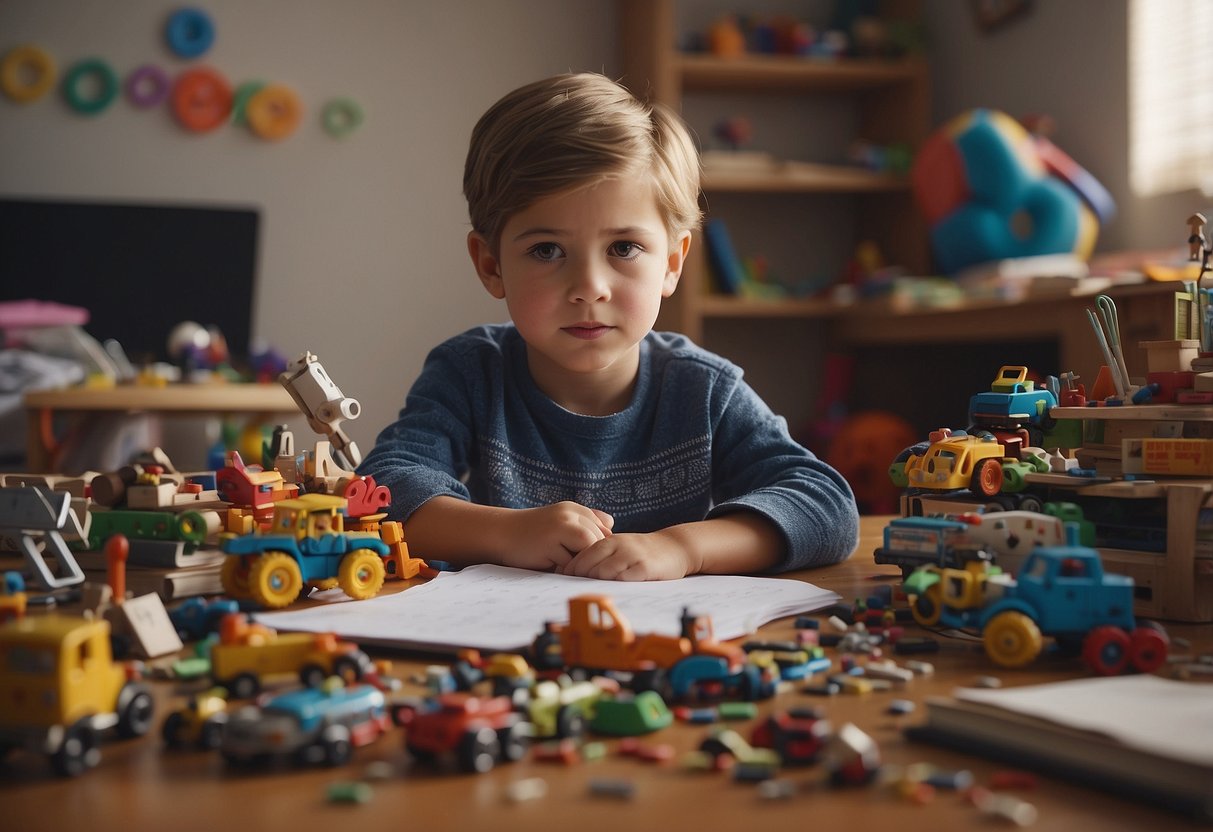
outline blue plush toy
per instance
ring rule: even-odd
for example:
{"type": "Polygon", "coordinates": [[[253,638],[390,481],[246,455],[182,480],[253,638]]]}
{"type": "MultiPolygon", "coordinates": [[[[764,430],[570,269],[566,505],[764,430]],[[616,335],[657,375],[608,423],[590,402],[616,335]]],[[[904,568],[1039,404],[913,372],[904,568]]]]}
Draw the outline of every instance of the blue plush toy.
{"type": "Polygon", "coordinates": [[[1095,244],[1100,218],[1108,219],[1115,210],[1110,195],[1085,171],[1046,139],[1033,136],[1006,113],[978,108],[954,118],[930,136],[915,160],[912,172],[914,191],[931,227],[932,246],[940,270],[950,274],[983,262],[1039,255],[1070,254],[1087,260],[1095,244]]]}

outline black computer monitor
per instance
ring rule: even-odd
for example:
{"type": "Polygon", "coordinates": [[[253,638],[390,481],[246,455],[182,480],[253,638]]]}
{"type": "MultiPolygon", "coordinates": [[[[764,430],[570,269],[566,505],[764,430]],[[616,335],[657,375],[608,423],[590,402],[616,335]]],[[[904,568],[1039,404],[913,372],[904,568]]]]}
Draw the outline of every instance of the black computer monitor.
{"type": "Polygon", "coordinates": [[[84,329],[97,340],[116,339],[136,364],[149,359],[168,359],[167,335],[179,322],[190,321],[220,329],[234,358],[248,357],[256,280],[259,210],[248,208],[41,199],[0,197],[0,300],[37,299],[84,307],[91,315],[84,329]]]}

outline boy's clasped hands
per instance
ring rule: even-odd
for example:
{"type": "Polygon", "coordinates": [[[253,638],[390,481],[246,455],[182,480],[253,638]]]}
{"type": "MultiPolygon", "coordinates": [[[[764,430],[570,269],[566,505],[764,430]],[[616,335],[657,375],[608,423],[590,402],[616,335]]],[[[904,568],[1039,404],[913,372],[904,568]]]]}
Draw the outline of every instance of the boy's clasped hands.
{"type": "Polygon", "coordinates": [[[512,543],[502,565],[554,572],[567,575],[612,580],[659,580],[679,578],[698,571],[691,562],[691,554],[674,533],[666,534],[665,530],[646,534],[628,533],[612,534],[614,519],[608,514],[568,500],[554,504],[511,512],[504,531],[512,543]]]}

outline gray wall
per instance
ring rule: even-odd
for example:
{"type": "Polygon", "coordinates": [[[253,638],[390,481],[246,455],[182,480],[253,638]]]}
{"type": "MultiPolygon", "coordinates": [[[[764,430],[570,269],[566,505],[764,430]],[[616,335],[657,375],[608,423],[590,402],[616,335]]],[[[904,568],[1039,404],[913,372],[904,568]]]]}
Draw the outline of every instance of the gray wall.
{"type": "MultiPolygon", "coordinates": [[[[459,182],[468,133],[479,114],[500,95],[523,82],[572,68],[618,72],[614,3],[603,0],[469,0],[441,3],[416,0],[209,0],[204,5],[218,24],[218,42],[204,59],[236,82],[256,77],[291,84],[309,107],[308,119],[293,137],[279,144],[265,143],[234,127],[199,136],[178,129],[164,108],[143,113],[120,101],[95,119],[73,114],[54,94],[22,107],[0,96],[0,194],[260,206],[263,225],[254,331],[290,357],[306,349],[317,353],[344,392],[363,401],[364,414],[349,430],[365,449],[396,412],[429,347],[469,325],[503,318],[505,311],[482,290],[467,261],[463,242],[468,226],[459,182]],[[318,105],[336,95],[354,96],[369,114],[362,130],[342,142],[329,138],[316,123],[318,105]]],[[[1183,217],[1206,203],[1197,193],[1135,202],[1128,192],[1126,0],[1036,0],[1029,14],[988,35],[977,29],[970,0],[925,0],[937,122],[973,106],[1052,114],[1059,124],[1054,140],[1110,188],[1119,203],[1119,216],[1100,236],[1099,250],[1167,246],[1181,241],[1183,217]]],[[[62,69],[86,55],[102,56],[122,73],[147,60],[176,71],[186,65],[170,55],[162,40],[163,20],[178,3],[124,0],[119,14],[112,4],[82,0],[1,0],[0,51],[29,40],[48,48],[62,69]]]]}
{"type": "MultiPolygon", "coordinates": [[[[572,69],[617,72],[614,4],[600,0],[555,0],[434,2],[420,0],[206,0],[219,34],[211,51],[199,61],[220,69],[234,83],[254,78],[290,84],[310,111],[292,138],[271,144],[230,126],[199,136],[177,127],[164,107],[141,112],[120,99],[96,118],[76,115],[54,93],[25,106],[0,96],[0,194],[260,206],[263,230],[253,330],[290,358],[306,349],[316,353],[344,392],[361,400],[364,414],[348,428],[363,449],[396,413],[429,348],[454,332],[506,314],[477,281],[466,254],[467,211],[461,192],[462,167],[471,128],[481,112],[505,92],[529,80],[572,69]],[[326,135],[317,122],[321,103],[346,94],[362,104],[368,116],[362,130],[339,142],[326,135]]],[[[76,60],[96,54],[123,74],[151,60],[175,73],[188,64],[171,55],[162,38],[164,19],[181,4],[152,0],[125,0],[119,5],[81,0],[3,0],[0,4],[0,54],[19,43],[36,42],[54,55],[61,73],[76,60]]]]}
{"type": "Polygon", "coordinates": [[[1134,198],[1129,190],[1128,67],[1128,0],[1034,0],[1029,12],[986,34],[974,23],[971,0],[925,0],[930,40],[935,120],[939,123],[971,107],[994,107],[1017,117],[1029,113],[1049,113],[1058,126],[1052,140],[1101,181],[1117,200],[1118,214],[1100,233],[1097,251],[1181,247],[1186,239],[1185,217],[1209,204],[1209,199],[1194,191],[1147,199],[1134,198]]]}

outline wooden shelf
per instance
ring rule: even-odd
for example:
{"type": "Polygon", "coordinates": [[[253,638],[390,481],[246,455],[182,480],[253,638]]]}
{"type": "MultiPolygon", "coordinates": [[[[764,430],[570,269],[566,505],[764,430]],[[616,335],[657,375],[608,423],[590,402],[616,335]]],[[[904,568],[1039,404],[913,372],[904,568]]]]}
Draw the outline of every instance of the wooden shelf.
{"type": "Polygon", "coordinates": [[[798,318],[805,319],[831,317],[837,315],[840,307],[831,301],[811,298],[797,299],[782,298],[774,299],[755,299],[724,295],[704,295],[698,300],[697,309],[704,318],[735,319],[784,318],[798,318]]]}
{"type": "Polygon", "coordinates": [[[69,388],[29,392],[23,399],[27,410],[48,409],[58,411],[138,411],[211,413],[224,412],[260,413],[297,412],[299,408],[284,388],[277,384],[175,384],[164,387],[125,385],[108,388],[69,388]]]}
{"type": "Polygon", "coordinates": [[[749,171],[705,170],[702,189],[709,192],[756,193],[875,193],[909,191],[911,184],[908,177],[874,172],[856,167],[799,162],[776,163],[769,169],[749,171]]]}
{"type": "Polygon", "coordinates": [[[749,55],[732,58],[723,58],[707,55],[681,53],[674,58],[675,70],[680,73],[684,90],[697,92],[730,91],[787,93],[799,90],[807,92],[838,92],[849,93],[910,82],[926,71],[925,63],[917,58],[890,60],[864,59],[843,59],[831,60],[769,55],[749,55]]]}

